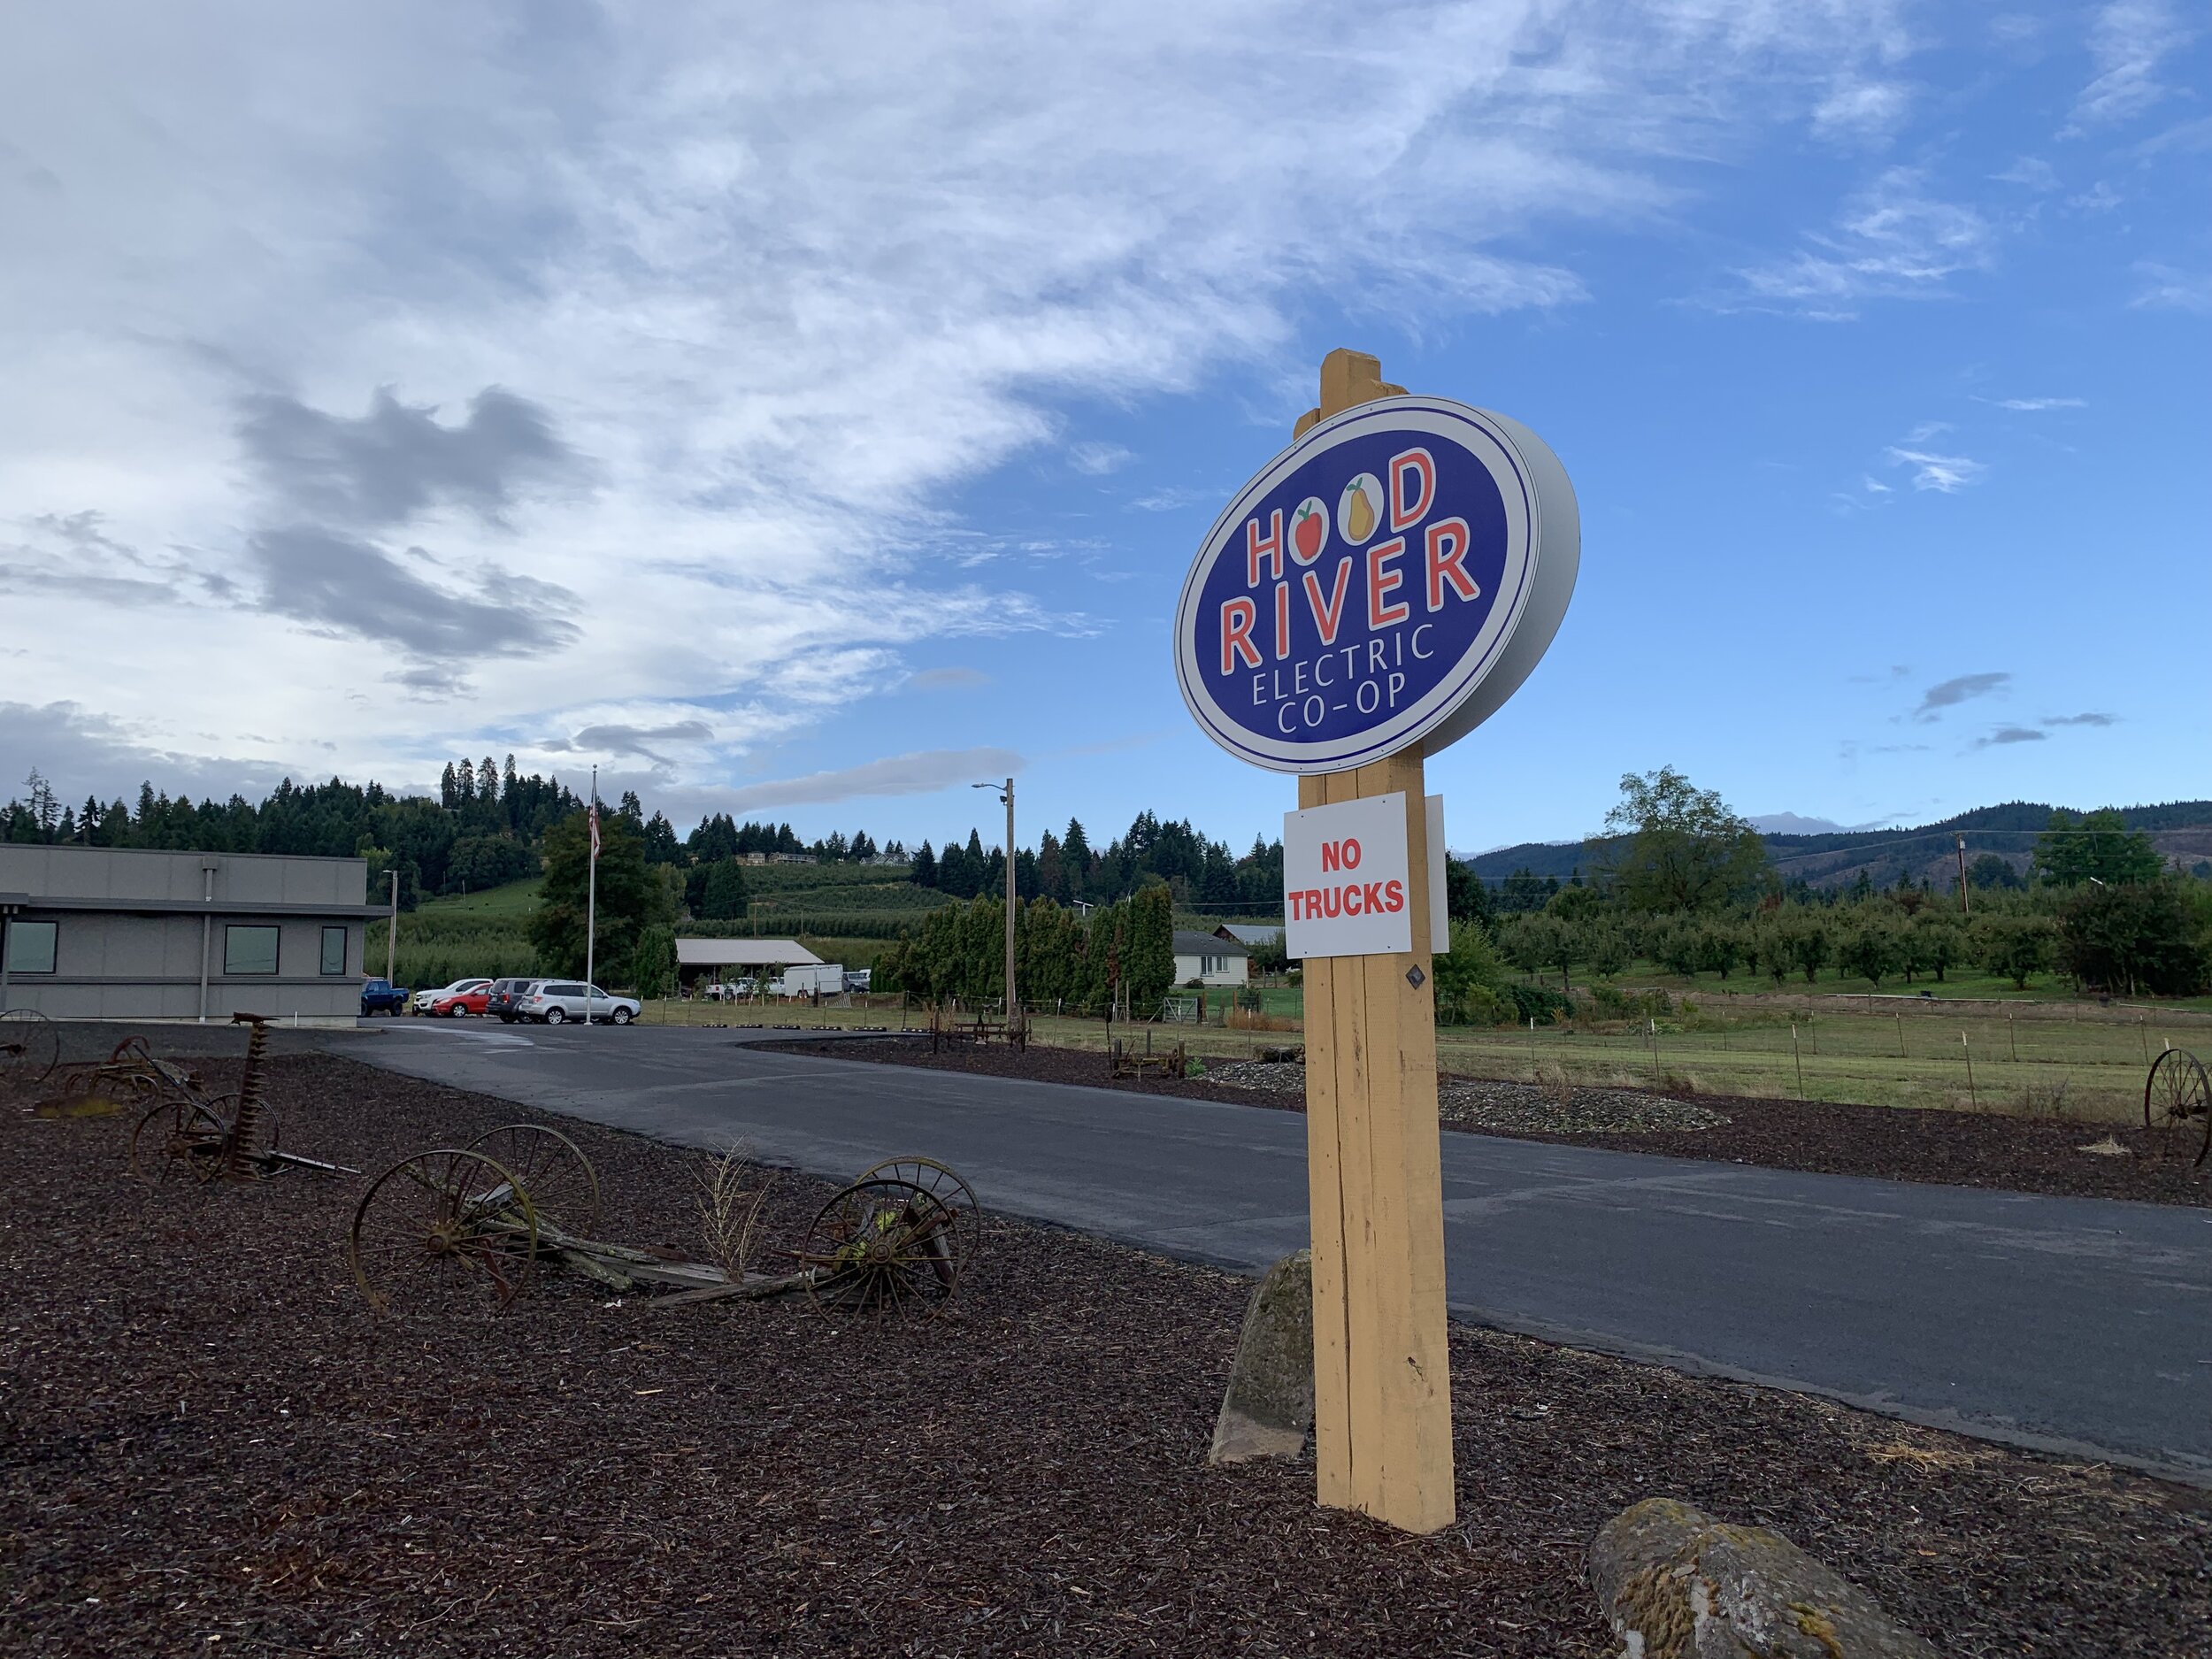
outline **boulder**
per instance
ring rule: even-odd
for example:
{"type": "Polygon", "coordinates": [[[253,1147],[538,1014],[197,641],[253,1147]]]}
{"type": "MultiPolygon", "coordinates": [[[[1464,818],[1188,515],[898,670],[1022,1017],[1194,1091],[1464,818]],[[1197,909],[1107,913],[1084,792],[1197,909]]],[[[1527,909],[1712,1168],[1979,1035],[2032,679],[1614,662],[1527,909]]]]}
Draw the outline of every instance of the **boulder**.
{"type": "Polygon", "coordinates": [[[1209,1455],[1209,1463],[1233,1463],[1269,1457],[1295,1457],[1302,1450],[1315,1412],[1311,1253],[1303,1249],[1274,1263],[1256,1288],[1248,1307],[1228,1386],[1219,1411],[1209,1455]]]}
{"type": "Polygon", "coordinates": [[[1935,1648],[1891,1620],[1872,1598],[1772,1531],[1724,1523],[1677,1499],[1655,1498],[1637,1503],[1601,1528],[1588,1558],[1591,1581],[1622,1647],[1621,1659],[1935,1659],[1935,1648]]]}

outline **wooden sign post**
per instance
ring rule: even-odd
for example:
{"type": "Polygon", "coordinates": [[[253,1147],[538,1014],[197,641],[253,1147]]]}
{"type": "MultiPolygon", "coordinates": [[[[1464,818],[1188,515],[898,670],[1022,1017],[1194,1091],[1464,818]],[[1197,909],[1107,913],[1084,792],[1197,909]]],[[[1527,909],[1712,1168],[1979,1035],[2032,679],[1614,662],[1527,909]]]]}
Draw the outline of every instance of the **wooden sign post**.
{"type": "Polygon", "coordinates": [[[1564,612],[1578,566],[1578,514],[1563,469],[1535,434],[1504,417],[1384,383],[1375,357],[1340,349],[1323,360],[1320,405],[1297,421],[1293,444],[1252,479],[1217,518],[1187,578],[1176,619],[1176,672],[1187,707],[1217,743],[1255,764],[1299,773],[1299,810],[1285,821],[1286,945],[1303,961],[1318,1500],[1423,1534],[1450,1525],[1455,1511],[1432,951],[1431,833],[1423,760],[1496,711],[1541,657],[1564,612]]]}
{"type": "MultiPolygon", "coordinates": [[[[1358,1509],[1411,1532],[1430,1533],[1452,1524],[1455,1513],[1434,1028],[1423,759],[1417,749],[1348,772],[1303,776],[1298,784],[1301,808],[1396,793],[1406,802],[1412,951],[1405,956],[1317,958],[1304,964],[1309,1165],[1313,1268],[1317,1496],[1323,1505],[1358,1509]]],[[[1320,406],[1301,419],[1295,434],[1357,404],[1404,392],[1381,381],[1376,357],[1338,349],[1323,361],[1320,406]]]]}

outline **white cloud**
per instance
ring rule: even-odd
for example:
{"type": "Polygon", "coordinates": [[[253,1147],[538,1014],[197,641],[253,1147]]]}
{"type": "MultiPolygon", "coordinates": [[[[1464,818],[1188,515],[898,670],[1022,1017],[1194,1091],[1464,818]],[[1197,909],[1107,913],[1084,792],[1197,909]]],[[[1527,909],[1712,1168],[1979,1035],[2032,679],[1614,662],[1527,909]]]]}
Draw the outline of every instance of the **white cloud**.
{"type": "Polygon", "coordinates": [[[2134,306],[2212,313],[2212,273],[2184,272],[2155,262],[2144,262],[2135,268],[2146,284],[2131,302],[2134,306]]]}
{"type": "Polygon", "coordinates": [[[1963,457],[1948,456],[1892,446],[1886,452],[1893,464],[1914,468],[1912,483],[1915,489],[1950,494],[1978,481],[1987,470],[1986,465],[1963,457]]]}
{"type": "Polygon", "coordinates": [[[1741,290],[1723,304],[1763,304],[1825,319],[1847,319],[1863,302],[1885,298],[1924,298],[1945,296],[1952,276],[1988,268],[1994,259],[1995,230],[1974,207],[1939,200],[1928,194],[1919,169],[1891,168],[1844,204],[1831,229],[1807,236],[1809,246],[1785,258],[1737,271],[1741,290]]]}
{"type": "Polygon", "coordinates": [[[741,786],[718,792],[724,811],[739,812],[763,808],[833,803],[857,798],[928,794],[972,782],[1018,775],[1025,764],[1021,756],[1002,749],[986,747],[958,750],[935,750],[905,754],[845,769],[819,772],[795,779],[741,786]]]}
{"type": "MultiPolygon", "coordinates": [[[[1211,13],[1160,1],[922,10],[832,3],[764,11],[672,4],[616,14],[413,0],[335,12],[223,0],[198,8],[87,0],[12,17],[0,86],[10,155],[0,173],[0,525],[96,523],[118,551],[42,528],[0,549],[18,683],[119,724],[144,752],[421,776],[453,745],[641,744],[685,781],[711,781],[828,709],[898,682],[902,653],[918,641],[1084,626],[1037,599],[949,574],[944,512],[953,488],[1060,434],[1055,399],[1133,400],[1194,388],[1227,361],[1267,364],[1317,302],[1479,314],[1573,303],[1579,275],[1525,250],[1555,220],[1634,226],[1674,201],[1667,171],[1807,117],[1863,128],[1890,106],[1882,69],[1907,50],[1893,0],[1407,4],[1349,49],[1340,8],[1285,4],[1211,13]]],[[[1924,202],[1909,226],[1869,207],[1840,232],[1855,296],[1971,263],[1978,221],[1924,202]]],[[[1118,457],[1079,443],[1069,464],[1102,475],[1118,457]]]]}
{"type": "Polygon", "coordinates": [[[1068,451],[1070,465],[1079,472],[1091,476],[1101,476],[1119,470],[1135,458],[1133,453],[1123,446],[1100,442],[1089,442],[1072,445],[1068,451]]]}
{"type": "Polygon", "coordinates": [[[2170,90],[2156,77],[2162,59],[2187,44],[2192,37],[2165,0],[2116,0],[2099,10],[2089,33],[2089,51],[2097,73],[2076,100],[2077,119],[2090,123],[2118,121],[2140,113],[2163,99],[2170,90]]]}
{"type": "Polygon", "coordinates": [[[1824,137],[1864,140],[1888,137],[1902,122],[1910,106],[1910,91],[1901,83],[1851,78],[1841,81],[1813,111],[1814,130],[1824,137]]]}
{"type": "Polygon", "coordinates": [[[2061,181],[2055,169],[2046,161],[2039,157],[2023,157],[2005,171],[1991,175],[1996,181],[2012,183],[2039,192],[2049,192],[2060,188],[2061,181]]]}
{"type": "Polygon", "coordinates": [[[2085,400],[2075,397],[2043,396],[2039,397],[2006,398],[1994,400],[1997,407],[2017,412],[2041,412],[2053,410],[2082,408],[2086,406],[2085,400]]]}

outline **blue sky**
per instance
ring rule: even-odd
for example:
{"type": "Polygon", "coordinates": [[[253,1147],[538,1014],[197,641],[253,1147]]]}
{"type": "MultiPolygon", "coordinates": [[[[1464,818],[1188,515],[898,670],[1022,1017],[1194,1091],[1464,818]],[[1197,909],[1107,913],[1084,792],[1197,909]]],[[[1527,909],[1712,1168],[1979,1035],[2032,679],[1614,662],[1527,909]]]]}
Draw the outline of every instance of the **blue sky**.
{"type": "Polygon", "coordinates": [[[2212,369],[2212,23],[2178,4],[2034,6],[1711,4],[1380,6],[1347,38],[1340,10],[1258,4],[820,8],[756,24],[693,8],[534,10],[73,7],[33,19],[0,74],[0,778],[39,768],[71,794],[263,787],[288,771],[428,785],[448,757],[490,752],[633,787],[686,822],[711,809],[937,841],[990,818],[968,780],[1017,771],[1026,821],[1117,831],[1148,806],[1240,844],[1278,826],[1292,788],[1211,749],[1182,710],[1169,666],[1167,620],[1186,566],[1221,502],[1284,443],[1331,346],[1376,352],[1391,380],[1512,414],[1545,435],[1576,481],[1586,533],[1580,587],[1552,653],[1507,710],[1430,766],[1461,849],[1594,829],[1624,772],[1674,764],[1745,811],[1887,823],[2017,796],[2094,804],[2210,794],[2202,639],[2212,500],[2203,388],[2212,369]]]}

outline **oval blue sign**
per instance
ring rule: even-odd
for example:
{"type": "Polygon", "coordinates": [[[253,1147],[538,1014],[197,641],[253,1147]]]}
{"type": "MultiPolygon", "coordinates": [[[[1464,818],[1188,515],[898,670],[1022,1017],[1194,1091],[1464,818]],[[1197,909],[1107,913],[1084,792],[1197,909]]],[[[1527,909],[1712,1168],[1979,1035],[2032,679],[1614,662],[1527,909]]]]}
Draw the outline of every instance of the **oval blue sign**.
{"type": "Polygon", "coordinates": [[[1176,672],[1187,706],[1213,739],[1245,759],[1273,770],[1311,773],[1347,770],[1420,743],[1432,754],[1495,711],[1540,659],[1565,610],[1578,565],[1578,523],[1571,488],[1552,452],[1518,423],[1441,398],[1400,396],[1362,404],[1314,427],[1246,485],[1210,530],[1184,585],[1175,632],[1176,672]]]}

